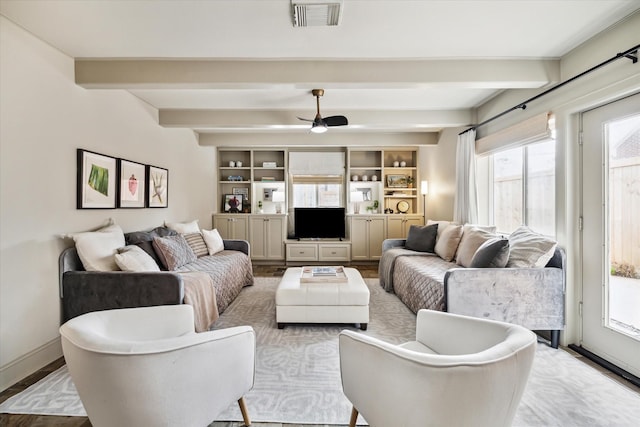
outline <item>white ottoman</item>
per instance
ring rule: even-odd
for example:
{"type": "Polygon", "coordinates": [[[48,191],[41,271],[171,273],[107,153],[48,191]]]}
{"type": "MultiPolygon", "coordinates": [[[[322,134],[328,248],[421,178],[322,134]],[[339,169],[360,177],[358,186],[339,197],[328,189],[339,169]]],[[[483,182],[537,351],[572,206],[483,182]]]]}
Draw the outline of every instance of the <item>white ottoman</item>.
{"type": "Polygon", "coordinates": [[[302,269],[298,267],[286,269],[276,292],[276,320],[280,329],[284,328],[286,323],[359,323],[362,330],[366,330],[369,319],[369,290],[360,273],[355,268],[344,268],[348,281],[344,282],[301,283],[300,278],[302,269]]]}

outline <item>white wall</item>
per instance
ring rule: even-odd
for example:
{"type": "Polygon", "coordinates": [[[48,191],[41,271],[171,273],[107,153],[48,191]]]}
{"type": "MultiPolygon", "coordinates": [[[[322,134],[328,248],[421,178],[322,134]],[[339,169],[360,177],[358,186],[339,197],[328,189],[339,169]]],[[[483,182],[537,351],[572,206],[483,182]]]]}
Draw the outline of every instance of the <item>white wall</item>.
{"type": "Polygon", "coordinates": [[[58,238],[60,234],[96,228],[112,218],[127,231],[152,228],[168,221],[199,220],[202,227],[210,227],[213,208],[214,168],[214,148],[199,146],[192,131],[160,128],[157,123],[157,111],[125,91],[91,91],[74,85],[74,60],[42,42],[4,18],[0,16],[0,189],[0,391],[61,355],[58,331],[60,316],[58,285],[58,257],[62,249],[72,243],[58,238]],[[76,151],[77,147],[169,169],[169,209],[76,210],[76,151]]]}
{"type": "Polygon", "coordinates": [[[441,132],[437,145],[421,146],[418,155],[418,164],[420,172],[420,179],[429,181],[429,193],[426,198],[426,218],[436,220],[453,220],[454,203],[456,184],[455,180],[456,160],[456,152],[458,133],[467,128],[449,128],[441,132]]]}
{"type": "MultiPolygon", "coordinates": [[[[566,249],[568,258],[567,285],[567,327],[562,338],[562,344],[578,343],[580,320],[577,310],[581,290],[579,236],[577,224],[580,208],[578,186],[579,182],[578,123],[579,113],[622,97],[640,90],[640,62],[633,64],[629,59],[620,59],[529,104],[526,110],[515,111],[479,129],[478,138],[546,111],[552,111],[556,117],[557,140],[556,171],[556,235],[560,245],[566,249]]],[[[638,44],[639,40],[640,11],[577,48],[561,59],[562,81],[566,80],[638,44]]],[[[535,91],[507,91],[481,107],[478,112],[478,122],[485,120],[535,95],[535,91]]]]}

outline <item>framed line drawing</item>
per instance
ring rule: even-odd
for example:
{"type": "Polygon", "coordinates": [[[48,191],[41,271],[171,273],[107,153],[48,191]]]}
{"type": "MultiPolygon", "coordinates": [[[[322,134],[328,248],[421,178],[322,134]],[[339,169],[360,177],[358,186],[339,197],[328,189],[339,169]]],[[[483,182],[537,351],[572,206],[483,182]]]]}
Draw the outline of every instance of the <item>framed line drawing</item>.
{"type": "Polygon", "coordinates": [[[244,199],[245,202],[248,201],[248,197],[249,189],[245,187],[233,187],[232,189],[232,193],[235,195],[242,195],[244,199]]]}
{"type": "Polygon", "coordinates": [[[147,165],[147,171],[146,175],[147,185],[147,207],[152,208],[164,208],[168,207],[168,169],[161,168],[149,165],[147,165]]]}
{"type": "Polygon", "coordinates": [[[123,159],[118,159],[118,165],[119,187],[118,208],[144,208],[146,205],[146,165],[123,159]]]}
{"type": "Polygon", "coordinates": [[[77,149],[77,209],[111,209],[116,208],[117,192],[117,160],[113,157],[81,149],[77,149]]]}

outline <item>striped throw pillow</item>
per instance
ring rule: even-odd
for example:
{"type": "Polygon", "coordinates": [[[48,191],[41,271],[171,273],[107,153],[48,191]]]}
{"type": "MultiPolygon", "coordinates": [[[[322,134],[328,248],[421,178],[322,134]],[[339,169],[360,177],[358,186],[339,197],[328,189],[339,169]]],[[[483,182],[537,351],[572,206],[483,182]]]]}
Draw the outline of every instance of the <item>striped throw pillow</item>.
{"type": "Polygon", "coordinates": [[[183,234],[188,244],[191,248],[197,257],[201,257],[209,254],[208,249],[202,235],[198,232],[199,233],[195,233],[183,234]]]}

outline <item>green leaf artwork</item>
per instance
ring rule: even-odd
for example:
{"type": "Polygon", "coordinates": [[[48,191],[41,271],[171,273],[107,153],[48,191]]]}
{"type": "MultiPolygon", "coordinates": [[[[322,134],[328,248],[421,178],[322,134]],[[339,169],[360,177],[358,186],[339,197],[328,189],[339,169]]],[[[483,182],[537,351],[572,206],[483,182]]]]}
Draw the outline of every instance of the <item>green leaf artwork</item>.
{"type": "Polygon", "coordinates": [[[109,169],[105,168],[92,164],[90,173],[88,181],[88,185],[95,190],[104,195],[108,197],[109,175],[109,169]]]}

